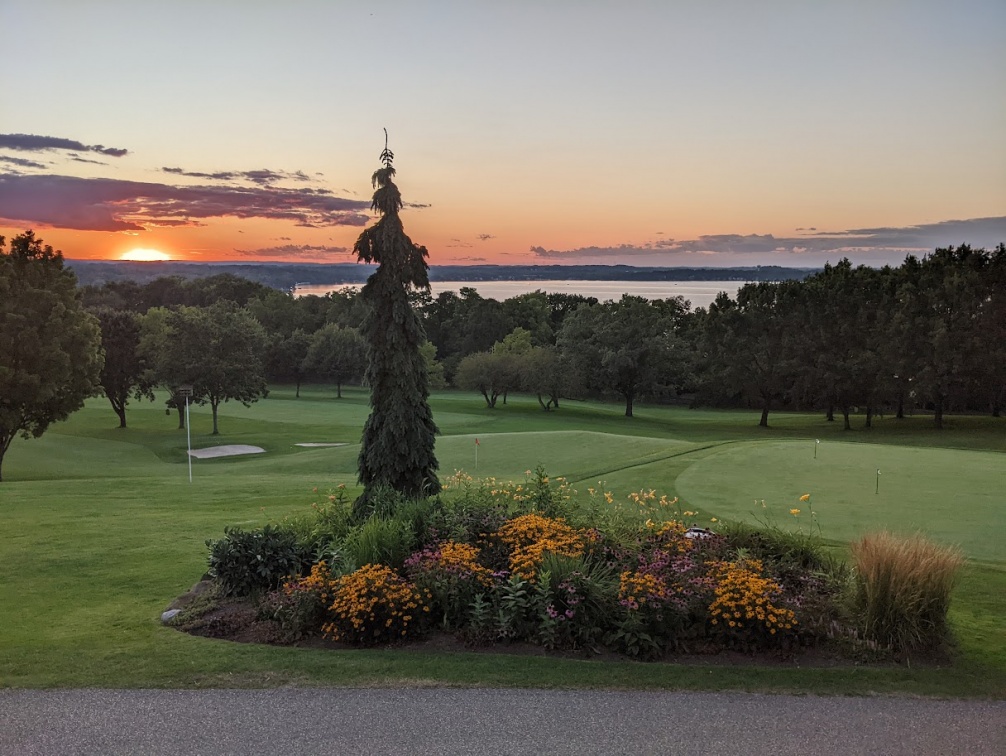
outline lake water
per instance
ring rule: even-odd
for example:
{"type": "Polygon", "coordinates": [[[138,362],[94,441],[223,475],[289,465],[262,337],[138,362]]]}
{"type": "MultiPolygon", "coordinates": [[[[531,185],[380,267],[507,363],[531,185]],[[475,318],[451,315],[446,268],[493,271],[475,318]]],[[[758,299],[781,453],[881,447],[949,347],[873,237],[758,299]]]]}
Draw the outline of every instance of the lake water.
{"type": "MultiPolygon", "coordinates": [[[[719,292],[724,291],[734,298],[745,282],[733,281],[602,281],[574,280],[534,280],[528,281],[439,281],[430,283],[433,297],[444,291],[458,292],[462,287],[474,288],[482,297],[501,301],[523,294],[540,290],[549,293],[578,294],[596,298],[601,301],[620,299],[625,293],[650,299],[664,299],[681,295],[691,303],[692,308],[705,307],[712,303],[719,292]]],[[[359,285],[341,284],[337,285],[299,285],[294,292],[296,296],[313,295],[323,296],[329,292],[346,288],[360,288],[359,285]]]]}

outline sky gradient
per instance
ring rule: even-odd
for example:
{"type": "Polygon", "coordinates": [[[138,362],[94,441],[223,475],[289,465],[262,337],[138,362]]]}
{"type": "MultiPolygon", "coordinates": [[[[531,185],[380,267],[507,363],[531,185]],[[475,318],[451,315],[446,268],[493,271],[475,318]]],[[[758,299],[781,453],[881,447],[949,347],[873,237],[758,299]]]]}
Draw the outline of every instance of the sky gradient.
{"type": "Polygon", "coordinates": [[[388,128],[409,236],[429,249],[432,264],[489,263],[814,266],[845,257],[864,264],[899,263],[906,254],[964,242],[989,247],[1006,240],[1006,7],[1002,0],[928,2],[426,2],[117,2],[0,0],[4,53],[0,74],[0,236],[31,229],[70,258],[118,258],[137,247],[185,260],[345,262],[362,227],[370,221],[370,180],[388,128]]]}

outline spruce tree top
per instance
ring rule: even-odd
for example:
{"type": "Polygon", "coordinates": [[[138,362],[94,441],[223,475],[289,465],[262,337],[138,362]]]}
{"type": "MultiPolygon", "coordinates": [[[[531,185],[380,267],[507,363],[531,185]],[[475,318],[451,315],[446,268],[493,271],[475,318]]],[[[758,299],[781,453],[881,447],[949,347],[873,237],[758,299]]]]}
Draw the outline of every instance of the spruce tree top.
{"type": "Polygon", "coordinates": [[[393,180],[396,173],[393,163],[394,156],[387,146],[387,133],[385,129],[386,145],[380,156],[383,166],[372,174],[372,184],[375,190],[370,208],[383,216],[376,224],[362,233],[354,246],[359,261],[386,266],[390,278],[420,288],[429,288],[427,256],[428,252],[424,246],[414,244],[405,233],[399,212],[403,206],[400,192],[393,180]]]}

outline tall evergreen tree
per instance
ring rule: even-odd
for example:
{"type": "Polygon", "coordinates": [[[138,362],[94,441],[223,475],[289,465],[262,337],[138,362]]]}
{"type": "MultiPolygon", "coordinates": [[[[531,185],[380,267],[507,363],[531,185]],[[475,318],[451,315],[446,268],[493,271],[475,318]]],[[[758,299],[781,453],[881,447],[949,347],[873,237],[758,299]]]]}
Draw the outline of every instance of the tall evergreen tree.
{"type": "Polygon", "coordinates": [[[386,146],[380,157],[383,166],[373,174],[372,182],[375,189],[371,207],[381,215],[379,220],[360,235],[354,247],[359,262],[379,264],[361,291],[370,308],[361,330],[368,345],[369,359],[366,378],[371,388],[371,413],[364,428],[359,459],[359,481],[364,485],[363,504],[377,486],[388,486],[408,496],[420,496],[439,492],[438,465],[434,452],[436,429],[428,403],[429,379],[421,348],[426,338],[421,323],[409,300],[409,287],[429,290],[427,249],[416,244],[406,235],[399,213],[403,205],[400,192],[394,182],[393,154],[386,146]]]}

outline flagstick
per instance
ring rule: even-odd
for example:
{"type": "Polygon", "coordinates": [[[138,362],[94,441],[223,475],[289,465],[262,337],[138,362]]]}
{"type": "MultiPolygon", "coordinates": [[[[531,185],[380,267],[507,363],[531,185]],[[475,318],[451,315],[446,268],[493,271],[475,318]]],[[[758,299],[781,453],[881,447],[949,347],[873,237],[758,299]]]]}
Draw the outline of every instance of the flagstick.
{"type": "Polygon", "coordinates": [[[875,494],[879,494],[879,482],[881,473],[880,469],[877,470],[876,481],[876,485],[875,494]]]}
{"type": "Polygon", "coordinates": [[[478,454],[479,446],[478,441],[476,438],[475,451],[475,469],[477,472],[478,468],[478,454]]]}

